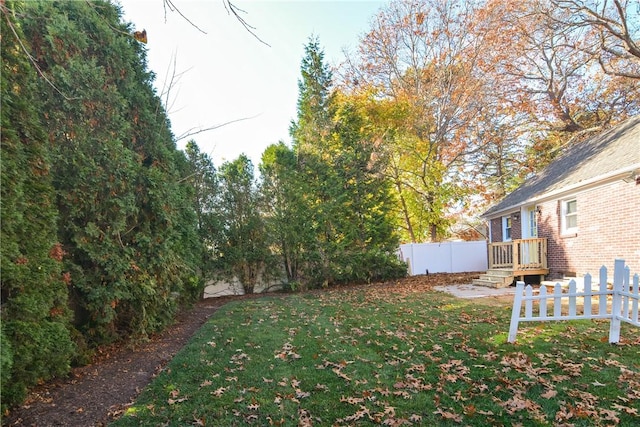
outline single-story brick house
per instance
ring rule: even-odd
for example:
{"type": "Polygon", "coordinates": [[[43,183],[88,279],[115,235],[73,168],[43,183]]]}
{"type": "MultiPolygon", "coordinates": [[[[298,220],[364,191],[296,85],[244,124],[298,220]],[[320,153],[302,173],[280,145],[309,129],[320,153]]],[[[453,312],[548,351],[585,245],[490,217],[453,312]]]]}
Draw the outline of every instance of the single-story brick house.
{"type": "Polygon", "coordinates": [[[602,264],[612,271],[614,258],[623,258],[633,271],[640,271],[640,116],[635,116],[602,133],[570,147],[535,176],[529,179],[482,215],[489,223],[489,268],[511,270],[511,276],[541,275],[553,280],[568,276],[597,275],[602,264]]]}

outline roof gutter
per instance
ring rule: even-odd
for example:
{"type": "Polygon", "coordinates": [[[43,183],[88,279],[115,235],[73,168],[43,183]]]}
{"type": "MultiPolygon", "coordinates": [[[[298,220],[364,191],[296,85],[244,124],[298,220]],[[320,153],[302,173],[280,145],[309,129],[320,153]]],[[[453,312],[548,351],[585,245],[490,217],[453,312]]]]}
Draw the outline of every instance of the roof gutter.
{"type": "Polygon", "coordinates": [[[640,163],[636,163],[625,168],[610,173],[585,180],[578,183],[549,192],[526,200],[517,204],[512,205],[487,215],[481,215],[480,218],[487,219],[502,216],[502,214],[518,209],[523,206],[535,203],[540,203],[559,198],[572,193],[577,193],[611,183],[628,177],[634,173],[640,174],[640,163]]]}

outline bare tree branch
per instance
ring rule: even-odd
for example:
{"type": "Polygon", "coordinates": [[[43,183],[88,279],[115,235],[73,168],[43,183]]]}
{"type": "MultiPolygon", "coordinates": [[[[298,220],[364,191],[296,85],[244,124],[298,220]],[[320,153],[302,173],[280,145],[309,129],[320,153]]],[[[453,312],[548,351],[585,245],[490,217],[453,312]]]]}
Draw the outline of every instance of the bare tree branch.
{"type": "Polygon", "coordinates": [[[228,121],[220,124],[205,128],[192,128],[187,131],[178,137],[177,136],[176,141],[179,141],[198,134],[217,129],[225,126],[230,124],[246,120],[252,119],[260,115],[255,115],[250,117],[245,117],[228,121]]]}
{"type": "Polygon", "coordinates": [[[172,76],[169,78],[165,77],[160,95],[163,100],[165,110],[169,113],[173,112],[172,108],[176,100],[177,95],[171,98],[172,90],[180,81],[185,74],[191,70],[191,68],[188,69],[179,73],[176,73],[177,67],[177,54],[173,52],[170,63],[167,67],[166,76],[172,76]]]}
{"type": "Polygon", "coordinates": [[[637,66],[640,62],[640,44],[637,36],[640,32],[640,27],[628,11],[631,7],[631,2],[627,0],[613,0],[609,2],[591,4],[585,0],[551,0],[551,4],[556,8],[565,10],[570,13],[571,19],[557,22],[571,28],[585,28],[593,30],[597,35],[596,45],[581,49],[597,59],[603,71],[607,74],[636,79],[640,79],[640,70],[637,66]],[[616,64],[616,60],[625,62],[616,64]]]}
{"type": "Polygon", "coordinates": [[[236,18],[250,34],[251,34],[260,42],[264,44],[269,47],[271,47],[271,45],[267,43],[258,36],[256,35],[254,31],[256,28],[247,23],[245,19],[239,15],[238,11],[239,12],[246,14],[248,13],[245,10],[241,9],[236,6],[229,0],[223,0],[223,4],[225,5],[225,8],[229,14],[233,14],[236,18]]]}
{"type": "Polygon", "coordinates": [[[166,14],[167,6],[168,6],[170,11],[174,12],[175,11],[192,26],[202,33],[207,35],[207,33],[195,24],[184,15],[174,4],[172,0],[163,0],[163,4],[165,12],[165,22],[166,20],[166,14]]]}
{"type": "MultiPolygon", "coordinates": [[[[247,14],[247,12],[234,4],[229,0],[222,0],[225,8],[229,14],[234,16],[250,34],[254,36],[258,41],[269,47],[272,46],[260,38],[255,32],[256,28],[248,23],[239,13],[247,14]]],[[[171,12],[176,12],[191,25],[204,34],[208,34],[185,16],[172,1],[174,0],[163,0],[163,4],[165,19],[166,23],[167,9],[171,12]]]]}

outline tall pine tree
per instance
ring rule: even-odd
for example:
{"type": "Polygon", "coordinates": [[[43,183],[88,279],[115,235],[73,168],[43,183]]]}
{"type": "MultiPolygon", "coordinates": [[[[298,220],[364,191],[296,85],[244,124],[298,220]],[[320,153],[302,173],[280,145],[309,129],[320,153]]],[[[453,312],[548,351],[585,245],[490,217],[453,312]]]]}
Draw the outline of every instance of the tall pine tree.
{"type": "Polygon", "coordinates": [[[352,281],[369,281],[377,278],[403,275],[406,270],[392,253],[398,245],[391,213],[393,205],[389,193],[389,185],[381,171],[381,160],[376,157],[376,140],[368,128],[366,116],[356,102],[348,99],[332,89],[332,76],[317,38],[311,38],[306,46],[301,68],[302,77],[299,83],[298,116],[290,129],[298,162],[298,176],[304,183],[306,209],[309,213],[307,223],[315,238],[307,241],[307,259],[306,270],[316,283],[326,286],[332,283],[352,281]]]}

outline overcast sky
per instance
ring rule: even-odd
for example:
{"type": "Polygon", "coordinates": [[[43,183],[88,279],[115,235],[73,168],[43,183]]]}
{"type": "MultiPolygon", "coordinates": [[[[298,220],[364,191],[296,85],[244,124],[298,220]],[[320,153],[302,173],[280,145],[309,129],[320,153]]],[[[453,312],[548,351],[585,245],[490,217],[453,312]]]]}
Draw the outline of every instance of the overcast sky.
{"type": "MultiPolygon", "coordinates": [[[[178,137],[190,131],[213,126],[243,118],[252,117],[193,137],[203,152],[210,153],[217,167],[225,160],[233,160],[243,153],[247,154],[257,167],[262,153],[267,146],[280,140],[290,143],[288,131],[291,120],[295,118],[300,64],[304,54],[304,46],[311,35],[317,35],[325,52],[325,61],[331,65],[339,63],[344,59],[343,49],[354,50],[361,36],[369,30],[371,20],[385,3],[378,1],[274,1],[231,1],[246,13],[239,13],[269,47],[253,37],[234,16],[229,15],[222,0],[199,1],[171,0],[181,13],[206,34],[199,31],[176,12],[164,8],[162,0],[120,0],[127,21],[133,23],[136,29],[147,31],[148,66],[156,75],[156,85],[159,94],[171,77],[175,57],[177,79],[172,88],[168,105],[173,133],[178,137]]],[[[188,139],[178,142],[178,148],[183,148],[188,139]]]]}

